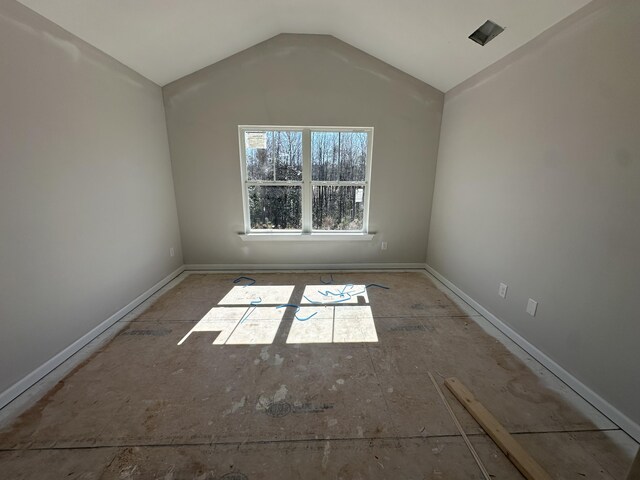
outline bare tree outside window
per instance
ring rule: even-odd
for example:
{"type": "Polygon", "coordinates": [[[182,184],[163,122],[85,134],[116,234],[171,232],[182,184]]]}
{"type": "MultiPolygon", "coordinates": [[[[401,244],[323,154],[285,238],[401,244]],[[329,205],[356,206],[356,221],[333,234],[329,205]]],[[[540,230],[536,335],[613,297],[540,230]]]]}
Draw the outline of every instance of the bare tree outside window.
{"type": "Polygon", "coordinates": [[[262,133],[264,137],[263,145],[256,145],[263,148],[250,148],[247,141],[246,156],[247,179],[252,183],[247,186],[251,225],[251,230],[270,229],[283,230],[302,229],[302,133],[298,131],[266,131],[253,133],[262,133]]]}
{"type": "Polygon", "coordinates": [[[364,196],[367,150],[367,132],[331,132],[321,131],[311,133],[312,163],[312,185],[313,189],[312,212],[313,228],[317,230],[359,230],[363,229],[364,203],[364,196]]]}
{"type": "Polygon", "coordinates": [[[241,129],[241,136],[244,153],[242,157],[245,182],[245,200],[250,231],[294,230],[313,231],[364,231],[366,224],[369,152],[371,129],[322,129],[304,128],[287,130],[265,129],[249,129],[241,129]],[[305,150],[310,157],[305,158],[305,150]]]}

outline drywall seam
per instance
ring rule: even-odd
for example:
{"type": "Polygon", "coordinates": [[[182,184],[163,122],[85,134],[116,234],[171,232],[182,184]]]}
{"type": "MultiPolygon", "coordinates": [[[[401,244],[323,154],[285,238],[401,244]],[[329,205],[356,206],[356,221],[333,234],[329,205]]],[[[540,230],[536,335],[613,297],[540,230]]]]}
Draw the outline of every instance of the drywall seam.
{"type": "Polygon", "coordinates": [[[110,327],[117,322],[167,284],[182,273],[185,269],[183,265],[165,277],[138,297],[109,317],[73,343],[4,391],[0,395],[0,410],[51,372],[110,327]]]}
{"type": "Polygon", "coordinates": [[[307,270],[390,270],[414,270],[418,269],[423,270],[426,264],[420,263],[356,263],[352,264],[338,263],[336,264],[188,264],[184,266],[186,271],[227,271],[232,272],[247,271],[251,270],[256,271],[281,271],[286,270],[290,271],[307,270]]]}
{"type": "Polygon", "coordinates": [[[640,426],[588,387],[545,354],[497,317],[472,298],[432,267],[427,264],[424,269],[482,315],[490,323],[562,381],[585,400],[623,430],[636,441],[640,442],[640,426]]]}

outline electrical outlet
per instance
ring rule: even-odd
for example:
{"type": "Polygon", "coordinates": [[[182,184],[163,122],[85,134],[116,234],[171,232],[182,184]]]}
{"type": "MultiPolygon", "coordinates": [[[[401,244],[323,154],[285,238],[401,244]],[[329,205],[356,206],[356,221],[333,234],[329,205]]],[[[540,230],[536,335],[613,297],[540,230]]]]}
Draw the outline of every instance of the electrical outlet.
{"type": "Polygon", "coordinates": [[[507,291],[508,287],[506,284],[502,283],[500,283],[499,288],[499,296],[503,298],[506,298],[507,291]]]}
{"type": "Polygon", "coordinates": [[[385,241],[381,242],[381,250],[387,250],[387,242],[383,242],[385,241]]]}
{"type": "Polygon", "coordinates": [[[171,257],[174,257],[175,253],[174,251],[174,247],[170,247],[169,252],[171,257]]]}
{"type": "Polygon", "coordinates": [[[532,316],[535,316],[536,314],[537,307],[538,303],[530,298],[529,297],[528,303],[526,308],[526,312],[532,316]]]}

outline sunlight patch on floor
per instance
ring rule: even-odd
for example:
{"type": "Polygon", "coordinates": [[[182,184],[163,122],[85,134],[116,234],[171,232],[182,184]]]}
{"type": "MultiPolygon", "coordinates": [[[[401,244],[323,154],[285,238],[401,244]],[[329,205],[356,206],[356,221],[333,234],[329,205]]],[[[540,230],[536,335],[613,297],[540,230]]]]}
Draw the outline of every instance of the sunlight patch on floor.
{"type": "Polygon", "coordinates": [[[335,307],[334,326],[333,343],[377,342],[378,338],[371,309],[369,306],[346,306],[344,307],[335,307]]]}
{"type": "Polygon", "coordinates": [[[302,305],[309,304],[356,304],[361,303],[368,304],[369,301],[365,285],[357,285],[348,284],[344,285],[310,285],[306,286],[303,296],[302,305]]]}
{"type": "Polygon", "coordinates": [[[257,307],[255,311],[241,320],[225,344],[242,345],[265,344],[271,344],[274,340],[281,322],[284,315],[284,309],[278,309],[271,307],[257,307]]]}
{"type": "Polygon", "coordinates": [[[234,286],[217,305],[239,305],[262,304],[274,305],[285,304],[289,302],[294,289],[294,285],[288,285],[284,286],[234,286]]]}
{"type": "MultiPolygon", "coordinates": [[[[316,343],[357,343],[378,341],[375,325],[365,285],[306,285],[300,306],[296,310],[286,343],[291,344],[316,343]]],[[[182,345],[193,332],[220,332],[212,345],[252,345],[273,343],[287,308],[296,307],[289,303],[295,287],[291,285],[275,286],[234,286],[217,305],[209,311],[177,344],[182,345]]]]}
{"type": "Polygon", "coordinates": [[[313,317],[305,321],[294,320],[291,327],[286,343],[288,344],[297,343],[332,343],[333,339],[333,330],[334,306],[320,306],[308,307],[302,306],[297,314],[302,318],[306,318],[316,313],[313,317]]]}

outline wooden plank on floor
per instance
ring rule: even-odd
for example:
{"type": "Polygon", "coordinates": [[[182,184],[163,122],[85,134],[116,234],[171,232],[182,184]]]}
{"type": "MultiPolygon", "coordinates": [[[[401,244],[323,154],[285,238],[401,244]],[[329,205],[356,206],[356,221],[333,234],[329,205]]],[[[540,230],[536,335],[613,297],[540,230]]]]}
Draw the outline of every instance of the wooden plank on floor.
{"type": "Polygon", "coordinates": [[[445,379],[445,384],[448,388],[494,441],[505,454],[508,458],[528,480],[551,480],[550,476],[504,428],[498,421],[481,403],[476,400],[471,392],[455,377],[445,379]]]}

